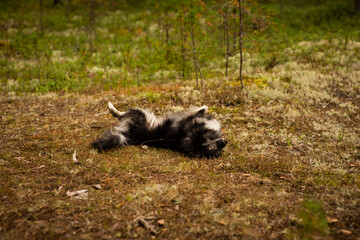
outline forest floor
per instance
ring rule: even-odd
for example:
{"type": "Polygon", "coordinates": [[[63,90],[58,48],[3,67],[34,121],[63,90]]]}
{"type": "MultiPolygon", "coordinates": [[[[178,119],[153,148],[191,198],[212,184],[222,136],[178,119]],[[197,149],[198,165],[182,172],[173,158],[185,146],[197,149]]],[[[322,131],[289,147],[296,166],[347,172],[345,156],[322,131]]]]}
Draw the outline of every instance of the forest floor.
{"type": "Polygon", "coordinates": [[[78,93],[51,93],[19,96],[12,92],[0,95],[1,123],[0,150],[0,239],[112,239],[116,238],[165,239],[360,239],[360,61],[347,53],[359,51],[359,42],[348,42],[342,54],[327,55],[320,51],[324,46],[335,54],[344,43],[324,41],[320,42],[303,42],[288,51],[311,48],[320,50],[278,65],[258,78],[245,77],[245,89],[241,90],[237,79],[207,79],[204,91],[193,90],[194,82],[174,82],[106,91],[78,93]],[[136,106],[147,108],[158,114],[184,109],[192,105],[209,105],[209,110],[222,124],[224,136],[229,142],[219,159],[192,159],[170,150],[131,146],[102,153],[90,149],[91,141],[117,122],[106,109],[109,100],[121,111],[136,106]],[[85,190],[76,197],[68,195],[77,190],[85,190]]]}

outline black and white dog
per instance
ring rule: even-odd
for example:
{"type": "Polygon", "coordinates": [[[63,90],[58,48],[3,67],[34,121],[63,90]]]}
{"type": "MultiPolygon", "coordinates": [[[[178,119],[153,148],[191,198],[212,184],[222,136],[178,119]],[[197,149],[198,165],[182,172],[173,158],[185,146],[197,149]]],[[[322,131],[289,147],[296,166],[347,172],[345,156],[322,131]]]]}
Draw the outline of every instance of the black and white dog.
{"type": "Polygon", "coordinates": [[[157,147],[168,148],[182,152],[191,157],[205,157],[210,158],[215,157],[219,157],[222,149],[226,146],[227,142],[222,136],[220,123],[214,119],[211,115],[206,115],[209,107],[206,106],[191,108],[186,111],[178,113],[172,113],[161,117],[157,117],[151,112],[147,110],[139,108],[132,108],[125,112],[120,112],[109,101],[108,107],[113,116],[119,119],[120,123],[112,129],[105,131],[101,137],[92,143],[92,147],[101,151],[110,149],[116,147],[128,145],[145,145],[157,147]]]}

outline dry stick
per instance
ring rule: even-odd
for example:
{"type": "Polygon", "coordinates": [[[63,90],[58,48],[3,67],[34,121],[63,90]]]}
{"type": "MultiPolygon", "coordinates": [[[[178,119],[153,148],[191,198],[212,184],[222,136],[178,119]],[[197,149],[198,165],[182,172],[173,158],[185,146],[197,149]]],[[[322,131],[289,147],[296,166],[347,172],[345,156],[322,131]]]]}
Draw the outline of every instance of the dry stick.
{"type": "Polygon", "coordinates": [[[198,61],[197,60],[197,65],[200,75],[201,80],[200,78],[201,82],[200,80],[201,90],[202,92],[204,90],[204,86],[203,79],[204,79],[202,74],[202,70],[198,61]]]}
{"type": "Polygon", "coordinates": [[[147,144],[148,143],[161,141],[165,141],[165,139],[163,138],[161,139],[157,139],[145,141],[140,144],[142,146],[147,144]]]}
{"type": "Polygon", "coordinates": [[[242,74],[243,62],[242,43],[243,37],[242,39],[243,33],[243,23],[242,14],[243,16],[242,7],[242,0],[238,0],[239,4],[239,22],[240,20],[239,29],[239,40],[240,58],[239,76],[240,75],[241,88],[245,87],[243,85],[243,78],[242,74]]]}
{"type": "Polygon", "coordinates": [[[154,226],[149,223],[149,222],[145,220],[145,219],[142,215],[138,217],[137,217],[134,222],[138,222],[142,224],[146,230],[149,230],[151,234],[156,235],[159,233],[155,228],[154,226]]]}
{"type": "Polygon", "coordinates": [[[78,163],[78,161],[76,157],[76,150],[75,150],[72,156],[72,159],[74,163],[78,163]]]}

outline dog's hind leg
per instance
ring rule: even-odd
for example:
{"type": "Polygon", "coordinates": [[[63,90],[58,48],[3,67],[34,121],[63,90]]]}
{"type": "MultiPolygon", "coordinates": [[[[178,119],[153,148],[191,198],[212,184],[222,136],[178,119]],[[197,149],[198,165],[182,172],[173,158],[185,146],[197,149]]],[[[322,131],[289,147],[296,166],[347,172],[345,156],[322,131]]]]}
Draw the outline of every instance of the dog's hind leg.
{"type": "Polygon", "coordinates": [[[111,102],[108,102],[108,107],[109,111],[113,114],[112,115],[120,120],[122,119],[122,117],[127,113],[125,112],[121,112],[116,109],[111,102]]]}

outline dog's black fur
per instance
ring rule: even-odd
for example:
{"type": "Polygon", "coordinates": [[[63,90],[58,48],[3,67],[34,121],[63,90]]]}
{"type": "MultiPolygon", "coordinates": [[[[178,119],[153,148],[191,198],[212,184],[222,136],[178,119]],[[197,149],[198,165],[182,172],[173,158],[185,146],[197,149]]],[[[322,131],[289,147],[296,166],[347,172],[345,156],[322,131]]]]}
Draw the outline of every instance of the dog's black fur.
{"type": "Polygon", "coordinates": [[[113,116],[120,120],[119,125],[110,130],[105,131],[101,137],[92,143],[92,147],[101,151],[110,149],[121,146],[130,145],[145,145],[157,147],[168,148],[182,152],[191,157],[219,157],[222,149],[226,146],[227,142],[222,136],[220,123],[214,119],[211,115],[206,115],[208,108],[205,106],[198,108],[192,108],[184,112],[171,114],[161,117],[157,117],[151,112],[145,109],[135,108],[130,109],[126,112],[120,112],[109,102],[108,107],[113,116]]]}

